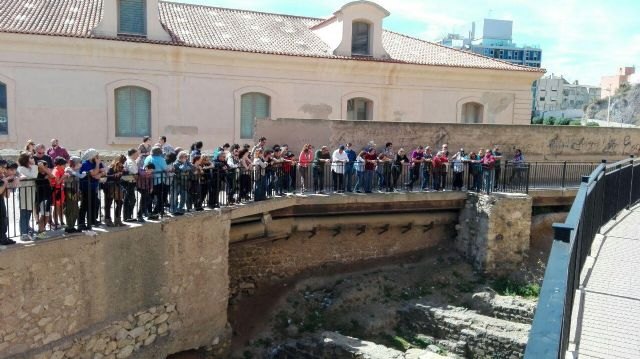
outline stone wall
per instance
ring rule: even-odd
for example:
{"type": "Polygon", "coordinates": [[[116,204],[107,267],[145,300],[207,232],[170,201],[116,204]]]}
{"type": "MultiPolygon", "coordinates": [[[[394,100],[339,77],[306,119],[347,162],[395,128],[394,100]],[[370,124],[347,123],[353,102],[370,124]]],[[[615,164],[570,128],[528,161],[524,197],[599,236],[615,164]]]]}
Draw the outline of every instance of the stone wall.
{"type": "Polygon", "coordinates": [[[257,121],[256,136],[266,136],[269,144],[286,143],[293,149],[300,149],[304,143],[309,143],[317,146],[327,144],[334,148],[339,144],[353,142],[359,149],[373,139],[378,146],[384,146],[384,142],[393,142],[396,149],[403,147],[412,149],[419,145],[428,145],[439,148],[443,143],[449,143],[449,149],[454,151],[462,147],[469,152],[497,144],[501,145],[505,155],[511,156],[516,148],[520,148],[528,161],[557,160],[590,161],[599,161],[603,159],[622,159],[632,154],[640,155],[640,129],[569,126],[487,125],[379,122],[335,121],[300,119],[280,119],[269,121],[257,121]]]}
{"type": "Polygon", "coordinates": [[[530,246],[530,239],[532,204],[531,197],[519,194],[509,194],[495,193],[490,195],[469,193],[466,206],[460,213],[460,220],[457,226],[458,234],[456,241],[456,248],[470,260],[476,269],[495,275],[507,275],[522,264],[530,246]]]}
{"type": "MultiPolygon", "coordinates": [[[[456,212],[444,213],[426,213],[421,215],[427,219],[427,225],[415,225],[410,228],[399,226],[389,226],[385,229],[385,223],[372,223],[361,215],[362,225],[345,226],[338,231],[319,227],[308,227],[309,231],[300,231],[291,233],[286,237],[274,240],[251,241],[232,243],[229,250],[229,264],[232,295],[241,290],[254,288],[256,283],[277,281],[294,276],[310,269],[339,264],[352,264],[360,261],[384,258],[425,250],[447,242],[455,237],[454,227],[457,220],[456,212]]],[[[344,215],[341,220],[350,217],[344,215]]]]}
{"type": "Polygon", "coordinates": [[[450,306],[440,307],[417,303],[408,307],[401,314],[401,327],[409,328],[413,332],[422,333],[440,338],[445,338],[454,344],[452,350],[456,354],[472,358],[523,358],[530,328],[530,324],[515,323],[504,320],[481,315],[463,308],[450,306]]]}
{"type": "Polygon", "coordinates": [[[201,215],[114,232],[70,237],[65,240],[50,240],[0,251],[0,357],[33,358],[76,358],[158,358],[188,349],[224,344],[228,338],[226,313],[228,296],[227,256],[229,220],[213,211],[201,215]]]}

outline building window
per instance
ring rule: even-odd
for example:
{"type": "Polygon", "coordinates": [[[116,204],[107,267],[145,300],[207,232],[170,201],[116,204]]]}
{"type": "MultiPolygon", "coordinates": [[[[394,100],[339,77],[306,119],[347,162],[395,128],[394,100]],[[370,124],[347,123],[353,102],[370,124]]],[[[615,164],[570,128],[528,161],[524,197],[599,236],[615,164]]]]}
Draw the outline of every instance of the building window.
{"type": "Polygon", "coordinates": [[[364,98],[354,98],[347,101],[347,120],[352,121],[366,121],[372,119],[373,107],[373,103],[371,100],[364,98]]]}
{"type": "Polygon", "coordinates": [[[132,86],[117,88],[115,92],[116,133],[116,137],[142,137],[151,135],[151,92],[144,88],[132,86]]]}
{"type": "Polygon", "coordinates": [[[541,96],[540,99],[540,101],[545,101],[545,97],[543,96],[541,96]]]}
{"type": "Polygon", "coordinates": [[[0,82],[0,135],[8,135],[8,116],[7,95],[7,87],[5,83],[0,82]]]}
{"type": "Polygon", "coordinates": [[[140,36],[146,36],[146,0],[119,0],[118,13],[118,34],[140,36]]]}
{"type": "Polygon", "coordinates": [[[363,22],[353,22],[352,27],[352,55],[364,55],[368,56],[371,52],[370,45],[370,24],[363,22]]]}
{"type": "Polygon", "coordinates": [[[462,118],[462,122],[468,124],[477,124],[483,122],[483,117],[484,107],[482,104],[474,102],[465,103],[462,107],[462,112],[461,116],[462,118]]]}
{"type": "Polygon", "coordinates": [[[241,96],[241,114],[240,135],[241,139],[252,139],[254,135],[254,128],[256,119],[270,118],[270,97],[262,93],[248,93],[241,96]]]}

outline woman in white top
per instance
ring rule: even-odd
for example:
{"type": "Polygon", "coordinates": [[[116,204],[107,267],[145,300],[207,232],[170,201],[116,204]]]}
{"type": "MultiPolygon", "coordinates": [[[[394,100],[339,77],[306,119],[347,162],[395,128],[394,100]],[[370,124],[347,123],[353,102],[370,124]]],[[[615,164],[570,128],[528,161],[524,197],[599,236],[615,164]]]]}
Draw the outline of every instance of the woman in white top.
{"type": "Polygon", "coordinates": [[[354,190],[357,193],[362,193],[361,189],[364,187],[364,178],[365,164],[366,160],[364,159],[365,151],[361,151],[358,155],[355,162],[354,167],[357,176],[355,185],[354,190]]]}
{"type": "Polygon", "coordinates": [[[344,180],[345,166],[349,159],[347,154],[345,151],[345,146],[341,145],[338,149],[333,152],[332,157],[332,162],[331,166],[332,170],[333,188],[334,192],[343,193],[344,191],[344,180]]]}
{"type": "Polygon", "coordinates": [[[21,180],[19,190],[20,214],[19,222],[21,234],[21,240],[26,241],[32,240],[30,233],[32,230],[29,225],[31,219],[31,215],[35,208],[35,194],[36,190],[35,181],[38,175],[38,168],[35,164],[34,160],[29,153],[23,152],[18,158],[18,162],[19,166],[17,170],[21,180]]]}

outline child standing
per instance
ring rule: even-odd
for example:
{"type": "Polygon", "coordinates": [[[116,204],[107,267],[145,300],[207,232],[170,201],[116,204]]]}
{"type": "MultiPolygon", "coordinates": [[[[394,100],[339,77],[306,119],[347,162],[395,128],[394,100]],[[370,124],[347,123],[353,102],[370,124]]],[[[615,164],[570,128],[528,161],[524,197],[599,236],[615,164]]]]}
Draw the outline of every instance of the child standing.
{"type": "Polygon", "coordinates": [[[54,163],[54,167],[50,181],[52,189],[52,196],[54,209],[53,214],[53,223],[54,229],[58,229],[60,226],[64,226],[63,216],[64,194],[63,182],[64,182],[65,167],[68,162],[61,156],[55,158],[54,163]]]}
{"type": "Polygon", "coordinates": [[[82,231],[76,229],[75,225],[78,218],[79,209],[78,202],[80,198],[79,185],[79,180],[85,177],[87,173],[80,173],[79,171],[83,161],[78,157],[74,156],[70,158],[67,166],[64,171],[64,213],[66,220],[66,224],[65,233],[78,233],[82,231]]]}
{"type": "Polygon", "coordinates": [[[140,195],[140,202],[137,217],[137,221],[140,223],[144,223],[145,221],[143,217],[146,211],[148,212],[151,199],[151,195],[153,192],[153,174],[155,170],[155,165],[152,163],[147,163],[144,167],[144,171],[140,172],[138,178],[137,188],[140,195]]]}

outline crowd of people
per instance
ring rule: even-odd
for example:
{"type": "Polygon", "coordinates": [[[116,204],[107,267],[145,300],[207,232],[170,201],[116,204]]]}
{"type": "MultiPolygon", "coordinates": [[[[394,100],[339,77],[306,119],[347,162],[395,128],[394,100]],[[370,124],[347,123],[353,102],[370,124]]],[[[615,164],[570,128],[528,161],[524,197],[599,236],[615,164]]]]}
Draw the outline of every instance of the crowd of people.
{"type": "MultiPolygon", "coordinates": [[[[148,220],[156,220],[167,211],[176,217],[188,212],[220,207],[221,201],[230,204],[252,200],[259,201],[296,192],[324,194],[330,190],[337,193],[351,192],[370,193],[376,188],[381,191],[414,190],[417,184],[422,191],[440,191],[445,189],[448,175],[452,175],[452,190],[463,190],[465,173],[469,175],[468,190],[491,192],[498,185],[503,157],[499,146],[468,153],[463,149],[450,153],[447,143],[438,149],[420,145],[410,151],[401,148],[396,152],[392,143],[387,143],[381,150],[372,142],[357,151],[350,142],[331,150],[327,145],[317,148],[306,143],[297,155],[285,144],[268,146],[264,136],[254,145],[225,144],[215,149],[210,157],[203,152],[204,145],[200,140],[187,148],[173,148],[162,135],[154,145],[148,136],[137,146],[105,163],[96,149],[88,149],[80,156],[73,156],[53,138],[50,148],[29,140],[16,162],[0,160],[0,196],[5,199],[17,196],[20,238],[24,242],[46,237],[45,231],[64,228],[65,233],[81,232],[95,226],[120,227],[129,222],[143,223],[148,220]]],[[[0,202],[0,245],[15,244],[8,234],[9,220],[6,200],[0,202]]],[[[522,151],[516,150],[513,160],[516,165],[525,163],[522,151]]],[[[517,170],[511,174],[511,179],[521,175],[517,170]]]]}

